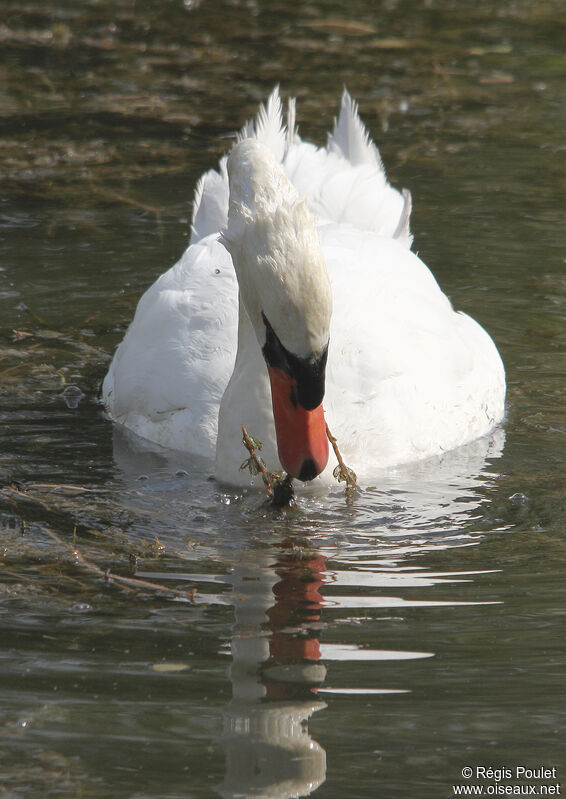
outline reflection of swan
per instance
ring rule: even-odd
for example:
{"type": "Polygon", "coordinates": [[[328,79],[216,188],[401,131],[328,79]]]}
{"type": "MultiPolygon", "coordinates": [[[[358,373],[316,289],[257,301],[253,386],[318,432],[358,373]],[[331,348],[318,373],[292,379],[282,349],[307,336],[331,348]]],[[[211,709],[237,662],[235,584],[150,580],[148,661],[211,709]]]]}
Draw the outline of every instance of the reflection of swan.
{"type": "Polygon", "coordinates": [[[221,161],[219,173],[209,171],[198,187],[191,244],[182,259],[146,292],[104,383],[104,400],[114,419],[147,438],[164,445],[216,457],[216,477],[236,485],[248,481],[241,471],[241,423],[264,442],[265,459],[275,466],[279,461],[292,476],[310,480],[325,469],[328,453],[322,406],[327,362],[325,409],[346,458],[363,478],[374,476],[376,469],[437,455],[488,433],[503,415],[504,379],[502,363],[490,337],[469,316],[455,313],[426,266],[410,250],[410,196],[397,193],[387,182],[378,152],[362,126],[351,98],[344,94],[340,116],[325,150],[300,141],[294,127],[294,104],[285,130],[277,91],[254,125],[247,126],[229,158],[221,161]]]}
{"type": "Polygon", "coordinates": [[[381,473],[367,487],[358,505],[360,513],[358,521],[366,514],[373,535],[378,534],[409,536],[416,532],[440,534],[445,531],[453,533],[460,528],[469,527],[471,521],[478,518],[478,510],[485,501],[487,489],[494,485],[497,473],[489,471],[489,460],[501,457],[505,440],[504,429],[498,428],[490,435],[438,457],[422,462],[404,465],[381,473]]]}
{"type": "Polygon", "coordinates": [[[286,577],[276,574],[257,552],[240,560],[233,572],[233,592],[235,612],[235,628],[231,645],[232,663],[230,674],[234,696],[224,711],[224,732],[221,739],[226,755],[226,773],[224,782],[217,789],[222,797],[273,797],[278,799],[308,795],[326,779],[326,759],[324,750],[308,733],[306,722],[312,713],[326,707],[311,690],[325,678],[325,668],[311,659],[316,651],[316,639],[297,634],[297,609],[305,602],[311,606],[311,619],[317,612],[313,594],[309,594],[309,581],[304,581],[305,593],[287,592],[284,584],[286,577]],[[299,651],[304,641],[311,641],[314,645],[305,647],[299,651]],[[275,616],[276,620],[269,623],[268,616],[275,616]]]}
{"type": "Polygon", "coordinates": [[[326,774],[326,759],[324,750],[309,735],[304,725],[312,713],[325,707],[324,702],[313,700],[310,704],[306,702],[296,705],[243,705],[234,700],[224,712],[225,730],[221,740],[226,754],[226,774],[224,782],[216,789],[221,796],[245,799],[249,797],[276,798],[307,796],[325,781],[326,774]]]}

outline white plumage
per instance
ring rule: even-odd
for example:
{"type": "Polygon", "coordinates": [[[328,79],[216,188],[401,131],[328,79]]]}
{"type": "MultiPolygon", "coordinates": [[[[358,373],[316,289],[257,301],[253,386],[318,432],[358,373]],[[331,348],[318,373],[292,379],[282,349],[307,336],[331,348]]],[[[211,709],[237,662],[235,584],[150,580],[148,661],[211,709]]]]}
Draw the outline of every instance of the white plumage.
{"type": "MultiPolygon", "coordinates": [[[[251,308],[254,291],[270,305],[271,321],[283,344],[298,355],[325,342],[324,265],[317,264],[319,246],[331,285],[332,310],[324,408],[345,460],[364,482],[380,469],[437,455],[487,434],[501,421],[504,411],[505,383],[502,361],[489,335],[470,316],[455,312],[425,264],[410,251],[410,193],[399,193],[388,184],[379,153],[359,119],[355,103],[344,91],[340,114],[325,149],[301,141],[294,127],[295,104],[289,103],[288,127],[283,126],[279,93],[276,89],[254,123],[248,123],[240,134],[230,168],[233,184],[237,170],[242,197],[230,204],[227,158],[201,178],[197,187],[190,244],[178,263],[161,276],[141,298],[134,318],[114,358],[103,385],[103,399],[112,418],[143,437],[164,446],[216,458],[216,478],[232,484],[247,485],[250,476],[239,468],[246,454],[241,443],[241,423],[265,443],[262,453],[270,468],[279,468],[269,381],[261,347],[266,337],[251,308]],[[240,324],[238,331],[238,284],[231,257],[219,239],[223,230],[230,249],[238,248],[240,263],[268,263],[265,253],[253,252],[257,238],[250,235],[233,244],[237,214],[251,214],[250,224],[256,225],[254,200],[244,204],[246,173],[240,168],[257,155],[253,181],[264,177],[269,203],[280,194],[292,209],[302,196],[316,221],[319,242],[304,245],[313,248],[313,274],[307,274],[303,263],[267,285],[260,269],[237,268],[242,291],[240,324]],[[260,281],[248,290],[243,282],[260,281]],[[295,188],[289,187],[278,164],[295,188]]],[[[283,271],[284,255],[273,255],[274,274],[283,271]]],[[[334,466],[332,457],[322,477],[329,480],[334,466]]],[[[278,226],[287,217],[274,213],[278,226]]]]}

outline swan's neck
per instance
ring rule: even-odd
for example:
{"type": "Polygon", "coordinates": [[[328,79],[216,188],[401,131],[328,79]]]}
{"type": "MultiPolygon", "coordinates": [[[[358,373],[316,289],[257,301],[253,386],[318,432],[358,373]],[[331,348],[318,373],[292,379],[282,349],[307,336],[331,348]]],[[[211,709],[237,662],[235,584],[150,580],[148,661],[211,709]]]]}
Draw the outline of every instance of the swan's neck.
{"type": "Polygon", "coordinates": [[[258,435],[272,438],[274,418],[280,464],[289,474],[302,480],[310,480],[324,469],[328,458],[328,447],[322,405],[331,309],[330,284],[314,220],[271,151],[253,139],[236,144],[229,158],[230,204],[227,227],[221,236],[232,257],[239,284],[240,306],[237,356],[234,371],[222,401],[219,419],[219,442],[226,429],[224,422],[236,410],[240,418],[231,420],[236,432],[248,417],[258,435]]]}
{"type": "Polygon", "coordinates": [[[267,371],[265,361],[262,354],[255,331],[243,302],[241,292],[238,297],[238,330],[237,349],[234,370],[236,372],[243,369],[247,370],[257,367],[258,375],[264,376],[267,380],[267,371]]]}
{"type": "Polygon", "coordinates": [[[264,146],[253,140],[246,140],[236,145],[229,158],[230,204],[227,227],[222,236],[222,241],[231,253],[238,280],[242,300],[261,347],[266,343],[265,317],[287,350],[298,356],[308,358],[321,354],[328,342],[331,302],[330,284],[314,220],[273,154],[264,146]]]}
{"type": "Polygon", "coordinates": [[[238,344],[234,368],[220,404],[216,453],[216,471],[218,479],[230,482],[230,475],[235,473],[246,458],[246,453],[243,447],[241,425],[245,426],[249,433],[260,440],[263,444],[261,455],[270,468],[276,468],[279,462],[272,408],[270,384],[266,365],[253,327],[240,296],[239,301],[238,344]]]}

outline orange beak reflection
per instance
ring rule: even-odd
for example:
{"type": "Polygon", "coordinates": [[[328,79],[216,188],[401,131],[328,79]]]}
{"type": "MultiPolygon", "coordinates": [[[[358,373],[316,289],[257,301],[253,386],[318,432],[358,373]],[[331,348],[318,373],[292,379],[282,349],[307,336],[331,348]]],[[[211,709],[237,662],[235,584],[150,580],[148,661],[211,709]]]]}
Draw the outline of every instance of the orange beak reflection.
{"type": "Polygon", "coordinates": [[[267,366],[271,384],[272,402],[275,424],[279,459],[285,471],[291,476],[304,481],[311,480],[323,471],[328,461],[329,451],[328,441],[322,404],[311,410],[306,410],[298,403],[295,380],[278,367],[267,366]]]}

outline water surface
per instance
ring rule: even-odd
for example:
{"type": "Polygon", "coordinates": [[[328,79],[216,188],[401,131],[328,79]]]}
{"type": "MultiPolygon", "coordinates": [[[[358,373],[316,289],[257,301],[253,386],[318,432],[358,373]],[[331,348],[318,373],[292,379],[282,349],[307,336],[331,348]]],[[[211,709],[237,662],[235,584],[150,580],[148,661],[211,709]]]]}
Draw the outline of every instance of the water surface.
{"type": "Polygon", "coordinates": [[[452,797],[464,766],[554,766],[564,778],[565,439],[564,382],[565,308],[564,9],[561,0],[386,2],[163,2],[7,3],[0,28],[0,152],[3,160],[0,205],[0,524],[3,590],[0,599],[0,776],[5,796],[156,797],[253,796],[452,797]],[[301,134],[323,144],[345,83],[356,97],[395,185],[413,191],[415,247],[453,301],[488,328],[505,358],[509,387],[507,423],[495,435],[440,460],[381,474],[353,499],[338,485],[326,495],[305,493],[292,509],[274,510],[257,490],[227,492],[212,481],[210,463],[145,445],[113,428],[99,404],[99,384],[142,292],[187,246],[192,187],[276,83],[297,98],[301,134]],[[193,594],[175,597],[104,580],[106,570],[193,594]]]}

